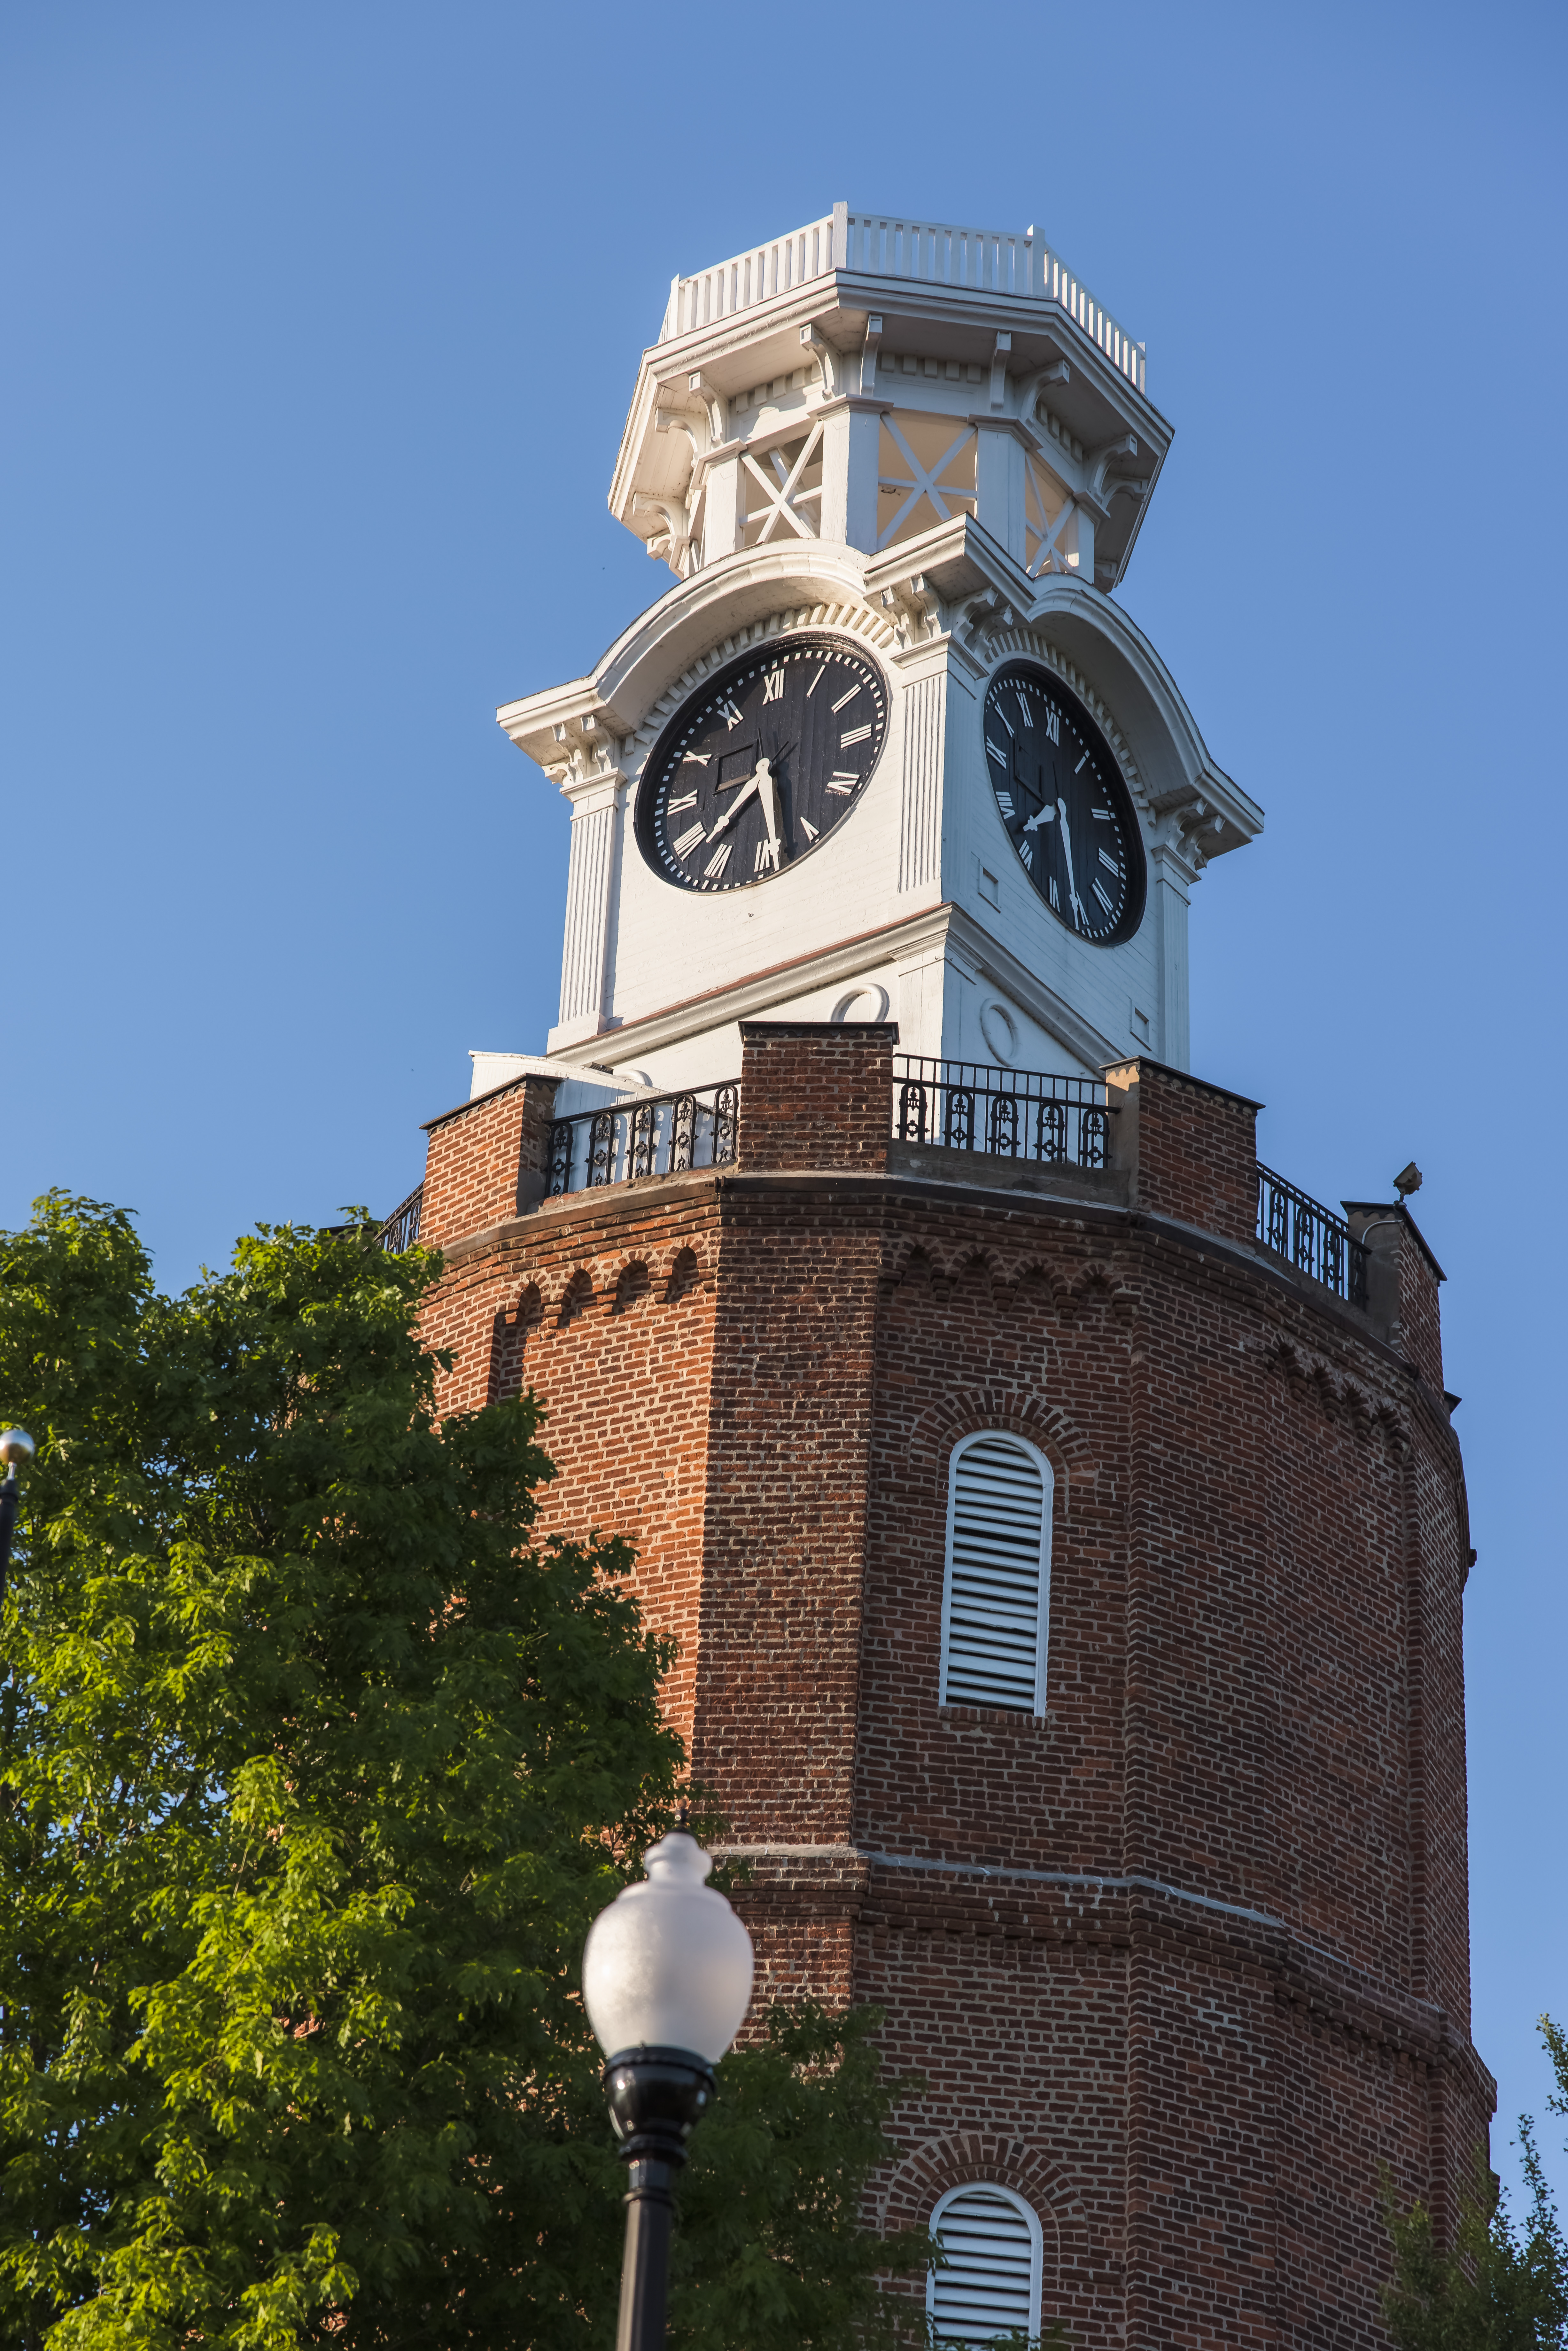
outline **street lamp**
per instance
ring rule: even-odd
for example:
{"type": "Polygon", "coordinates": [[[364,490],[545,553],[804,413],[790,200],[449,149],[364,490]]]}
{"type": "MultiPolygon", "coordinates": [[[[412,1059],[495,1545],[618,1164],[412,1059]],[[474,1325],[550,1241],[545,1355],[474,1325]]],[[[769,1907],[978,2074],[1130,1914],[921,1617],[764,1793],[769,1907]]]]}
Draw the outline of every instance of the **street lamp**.
{"type": "Polygon", "coordinates": [[[589,2020],[608,2059],[601,2076],[612,2125],[629,2169],[628,2210],[616,2351],[660,2351],[664,2345],[674,2176],[685,2162],[688,2132],[717,2091],[712,2067],[729,2047],[750,2003],[754,1957],[748,1932],[723,1896],[706,1884],[712,1859],[683,1826],[644,1854],[647,1878],[625,1888],[592,1924],[584,1952],[583,1989],[589,2020]]]}
{"type": "Polygon", "coordinates": [[[14,1531],[19,1499],[19,1469],[33,1460],[37,1446],[26,1431],[14,1427],[0,1433],[0,1461],[5,1464],[6,1473],[0,1484],[0,1603],[4,1602],[14,1531]]]}

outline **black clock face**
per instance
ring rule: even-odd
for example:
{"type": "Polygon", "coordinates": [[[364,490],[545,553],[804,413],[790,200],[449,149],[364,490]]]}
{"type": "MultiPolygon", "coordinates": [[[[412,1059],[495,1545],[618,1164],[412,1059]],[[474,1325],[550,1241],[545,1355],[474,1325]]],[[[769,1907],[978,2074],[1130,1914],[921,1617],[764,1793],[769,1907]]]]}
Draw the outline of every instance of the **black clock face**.
{"type": "Polygon", "coordinates": [[[1020,862],[1041,898],[1064,925],[1095,945],[1111,946],[1132,936],[1143,917],[1146,875],[1135,813],[1113,753],[1082,705],[1043,666],[1025,661],[1007,663],[991,680],[985,701],[985,748],[997,805],[1020,862]]]}
{"type": "Polygon", "coordinates": [[[850,815],[874,769],[887,732],[888,695],[881,671],[864,653],[833,637],[792,635],[740,659],[699,688],[667,726],[649,761],[637,803],[637,838],[649,862],[668,881],[694,890],[727,890],[766,880],[800,861],[850,815]]]}

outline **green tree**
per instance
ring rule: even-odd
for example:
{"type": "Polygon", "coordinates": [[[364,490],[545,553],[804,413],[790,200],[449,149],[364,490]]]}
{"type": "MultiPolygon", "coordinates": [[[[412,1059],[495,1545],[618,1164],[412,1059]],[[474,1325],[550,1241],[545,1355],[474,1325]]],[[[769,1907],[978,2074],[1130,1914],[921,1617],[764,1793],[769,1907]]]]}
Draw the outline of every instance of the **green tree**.
{"type": "MultiPolygon", "coordinates": [[[[1472,2189],[1463,2200],[1452,2243],[1438,2245],[1428,2211],[1419,2202],[1402,2215],[1385,2181],[1385,2211],[1395,2254],[1396,2276],[1384,2294],[1385,2318],[1398,2351],[1539,2351],[1568,2346],[1568,2253],[1541,2164],[1530,2117],[1520,2118],[1522,2167],[1531,2194],[1527,2224],[1515,2226],[1498,2182],[1478,2151],[1472,2189]]],[[[1542,2019],[1542,2035],[1553,2061],[1559,2090],[1548,2103],[1559,2113],[1568,2113],[1568,2045],[1550,2019],[1542,2019]]]]}
{"type": "MultiPolygon", "coordinates": [[[[332,1232],[266,1228],[181,1299],[162,1298],[125,1214],[57,1194],[0,1247],[0,1405],[39,1438],[5,1610],[0,1697],[0,1861],[9,1928],[0,1962],[0,2338],[35,2351],[296,2351],[299,2345],[590,2351],[613,2334],[623,2189],[574,1981],[585,1929],[671,1818],[684,1759],[655,1703],[669,1652],[641,1625],[619,1541],[532,1541],[536,1488],[549,1475],[531,1398],[437,1420],[415,1316],[440,1260],[383,1253],[366,1220],[332,1232]]],[[[716,2346],[713,2313],[732,2314],[754,2349],[845,2343],[899,2316],[872,2283],[879,2262],[919,2265],[921,2241],[885,2247],[858,2225],[858,2204],[896,2087],[880,2077],[869,2018],[805,2012],[772,2018],[764,2045],[726,2061],[721,2103],[696,2137],[673,2318],[683,2344],[716,2346]]]]}

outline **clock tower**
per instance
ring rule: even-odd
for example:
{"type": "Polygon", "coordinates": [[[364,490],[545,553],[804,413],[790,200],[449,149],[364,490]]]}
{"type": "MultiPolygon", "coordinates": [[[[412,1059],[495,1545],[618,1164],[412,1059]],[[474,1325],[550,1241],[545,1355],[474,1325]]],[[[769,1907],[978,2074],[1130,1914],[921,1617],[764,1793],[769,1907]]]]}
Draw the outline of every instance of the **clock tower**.
{"type": "Polygon", "coordinates": [[[1256,1158],[1256,1105],[1190,1069],[1188,903],[1206,867],[1259,833],[1260,810],[1214,762],[1167,667],[1115,598],[1170,442],[1135,343],[1042,240],[837,207],[804,228],[673,283],[657,339],[643,355],[610,499],[672,581],[581,677],[502,706],[501,726],[570,801],[572,831],[559,1020],[547,1038],[474,1053],[470,1098],[431,1121],[425,1181],[385,1229],[444,1252],[427,1330],[452,1355],[445,1409],[536,1388],[557,1470],[542,1524],[629,1534],[647,1618],[679,1644],[665,1703],[729,1823],[766,1992],[880,2005],[890,2063],[925,2077],[874,2199],[881,2221],[930,2225],[950,2257],[928,2288],[937,2335],[956,2343],[1065,2322],[1079,2350],[1382,2345],[1380,2167],[1448,2227],[1493,2099],[1469,2034],[1461,1617],[1469,1553],[1462,1469],[1442,1374],[1437,1268],[1406,1202],[1319,1204],[1256,1158]]]}
{"type": "Polygon", "coordinates": [[[554,1061],[661,1089],[739,1071],[738,1021],[750,1017],[894,1019],[908,1052],[1086,1075],[1134,1050],[1186,1066],[1188,896],[1206,862],[1249,841],[1262,815],[1217,766],[1159,654],[1113,600],[1171,437],[1145,392],[1144,354],[1042,241],[853,214],[841,205],[809,228],[673,285],[659,340],[643,356],[611,490],[612,508],[677,580],[580,679],[503,706],[500,722],[570,800],[572,843],[559,1022],[548,1041],[554,1061]]]}

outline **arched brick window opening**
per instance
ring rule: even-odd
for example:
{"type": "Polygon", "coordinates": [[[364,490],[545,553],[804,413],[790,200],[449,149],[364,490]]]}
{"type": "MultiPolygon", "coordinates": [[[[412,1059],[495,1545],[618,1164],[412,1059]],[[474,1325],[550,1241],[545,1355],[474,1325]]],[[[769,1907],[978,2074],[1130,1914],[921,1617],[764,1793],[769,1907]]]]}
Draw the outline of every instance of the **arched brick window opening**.
{"type": "Polygon", "coordinates": [[[1040,1714],[1045,1709],[1052,1480],[1051,1463],[1036,1446],[1011,1432],[988,1431],[967,1437],[956,1446],[950,1458],[948,1517],[941,1633],[940,1702],[1040,1714]]]}
{"type": "Polygon", "coordinates": [[[494,1402],[504,1400],[521,1393],[527,1342],[542,1322],[544,1305],[537,1285],[529,1284],[510,1311],[502,1310],[494,1318],[487,1401],[494,1402]]]}
{"type": "Polygon", "coordinates": [[[650,1278],[646,1263],[636,1261],[624,1268],[619,1279],[614,1303],[614,1312],[622,1313],[632,1308],[649,1294],[650,1278]]]}
{"type": "Polygon", "coordinates": [[[559,1320],[560,1328],[567,1327],[588,1309],[592,1300],[592,1287],[591,1278],[585,1270],[578,1270],[569,1281],[562,1301],[559,1320]]]}
{"type": "Polygon", "coordinates": [[[665,1294],[667,1302],[677,1302],[694,1293],[699,1283],[700,1269],[695,1253],[689,1249],[683,1249],[676,1257],[669,1279],[665,1294]]]}
{"type": "Polygon", "coordinates": [[[949,2191],[939,2199],[930,2220],[931,2233],[941,2244],[945,2259],[927,2282],[927,2312],[936,2341],[956,2345],[988,2345],[999,2335],[1038,2336],[1041,2322],[1042,2233],[1038,2215],[1019,2195],[999,2185],[975,2183],[949,2191]]]}

